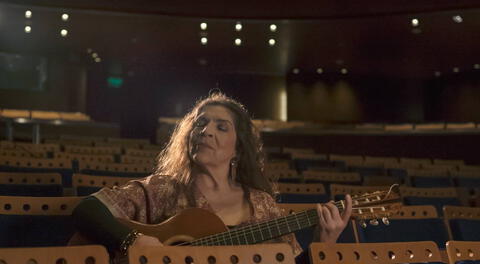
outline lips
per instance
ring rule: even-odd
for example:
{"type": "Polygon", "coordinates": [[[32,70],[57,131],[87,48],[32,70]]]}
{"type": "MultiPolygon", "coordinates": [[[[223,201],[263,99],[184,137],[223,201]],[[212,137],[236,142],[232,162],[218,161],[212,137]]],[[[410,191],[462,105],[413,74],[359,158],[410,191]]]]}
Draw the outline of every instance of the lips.
{"type": "Polygon", "coordinates": [[[196,143],[197,147],[203,147],[211,149],[214,149],[212,146],[206,143],[197,143],[197,145],[196,143]]]}

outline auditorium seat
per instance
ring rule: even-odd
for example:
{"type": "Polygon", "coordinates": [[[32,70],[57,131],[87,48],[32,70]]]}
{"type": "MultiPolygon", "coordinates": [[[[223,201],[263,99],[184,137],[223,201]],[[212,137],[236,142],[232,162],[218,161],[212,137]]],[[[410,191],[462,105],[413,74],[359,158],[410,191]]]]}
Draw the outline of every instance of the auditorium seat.
{"type": "Polygon", "coordinates": [[[48,158],[48,153],[44,151],[25,150],[20,148],[14,149],[4,149],[0,147],[0,156],[10,157],[15,158],[48,158]]]}
{"type": "Polygon", "coordinates": [[[240,264],[245,263],[293,264],[295,262],[291,247],[287,244],[281,243],[264,243],[264,244],[229,246],[181,246],[183,247],[173,246],[141,247],[133,247],[129,248],[128,257],[128,264],[134,264],[157,263],[236,263],[240,264]]]}
{"type": "Polygon", "coordinates": [[[344,244],[316,243],[312,243],[310,248],[311,264],[387,264],[410,263],[443,263],[443,259],[437,246],[432,241],[423,241],[421,242],[402,242],[380,243],[366,243],[344,244]]]}
{"type": "Polygon", "coordinates": [[[266,169],[265,172],[266,177],[274,182],[285,183],[300,183],[302,180],[302,176],[298,174],[296,170],[292,170],[278,169],[277,170],[271,169],[266,169]]]}
{"type": "Polygon", "coordinates": [[[152,173],[154,169],[154,165],[146,165],[124,164],[118,164],[114,163],[108,164],[103,163],[83,162],[79,162],[79,173],[84,174],[103,176],[107,176],[128,177],[135,178],[144,177],[152,173]]]}
{"type": "Polygon", "coordinates": [[[278,183],[278,187],[279,193],[277,197],[278,203],[323,203],[329,201],[329,195],[325,192],[324,184],[317,184],[313,183],[309,184],[285,183],[278,183]]]}
{"type": "Polygon", "coordinates": [[[54,264],[52,263],[61,264],[110,264],[109,257],[106,249],[102,246],[98,245],[90,245],[86,246],[53,247],[16,248],[0,248],[0,263],[5,264],[54,264]]]}
{"type": "Polygon", "coordinates": [[[153,149],[146,149],[130,148],[126,148],[124,154],[130,156],[140,157],[149,158],[156,158],[160,152],[159,150],[153,149]]]}
{"type": "Polygon", "coordinates": [[[57,197],[63,195],[62,180],[62,176],[58,173],[37,173],[15,172],[0,172],[0,196],[25,196],[48,197],[57,197]]]}
{"type": "Polygon", "coordinates": [[[412,170],[408,169],[407,172],[409,179],[410,186],[423,188],[438,187],[453,187],[454,185],[449,175],[449,171],[446,169],[430,169],[412,170]]]}
{"type": "Polygon", "coordinates": [[[451,240],[466,241],[480,241],[480,208],[476,208],[456,206],[446,206],[442,209],[444,210],[444,216],[446,224],[449,229],[450,238],[451,240]]]}
{"type": "Polygon", "coordinates": [[[71,213],[82,197],[31,197],[9,196],[0,196],[0,247],[30,247],[53,246],[65,246],[74,232],[74,226],[71,217],[71,213]]]}
{"type": "Polygon", "coordinates": [[[73,174],[73,185],[75,192],[77,196],[86,196],[96,192],[104,187],[109,187],[120,186],[131,180],[139,178],[118,177],[108,176],[104,176],[81,174],[73,174]]]}
{"type": "Polygon", "coordinates": [[[359,173],[353,172],[336,172],[314,171],[305,171],[302,173],[303,181],[306,183],[321,183],[325,185],[327,195],[331,196],[330,195],[330,185],[332,184],[361,185],[361,178],[359,173]]]}
{"type": "Polygon", "coordinates": [[[141,157],[125,155],[121,155],[123,156],[120,156],[120,163],[124,164],[128,164],[147,165],[154,165],[156,162],[156,158],[148,157],[141,157]]]}
{"type": "Polygon", "coordinates": [[[415,207],[405,206],[400,209],[399,213],[390,216],[387,222],[381,221],[365,222],[357,221],[357,228],[359,240],[362,243],[400,242],[427,241],[433,241],[441,248],[445,248],[445,243],[448,239],[448,232],[443,220],[439,217],[433,206],[416,206],[415,207]]]}
{"type": "Polygon", "coordinates": [[[405,205],[432,205],[436,208],[439,215],[443,215],[443,206],[448,205],[459,206],[462,204],[458,198],[457,192],[455,188],[419,188],[402,186],[400,189],[403,200],[405,205]]]}
{"type": "Polygon", "coordinates": [[[448,241],[446,246],[448,258],[449,260],[449,264],[480,264],[480,242],[466,241],[448,241]]]}
{"type": "MultiPolygon", "coordinates": [[[[316,227],[311,227],[295,232],[296,237],[303,250],[306,250],[313,241],[314,237],[314,232],[319,232],[316,227]]],[[[285,212],[290,214],[297,213],[308,210],[315,209],[317,205],[312,203],[278,203],[277,205],[285,211],[285,212]]],[[[353,229],[353,221],[349,221],[349,223],[340,236],[337,241],[337,243],[354,243],[358,241],[355,235],[355,231],[353,229]]]]}
{"type": "Polygon", "coordinates": [[[12,158],[8,157],[0,156],[0,172],[19,172],[42,173],[60,173],[62,176],[62,185],[65,187],[71,187],[71,178],[73,173],[72,164],[71,160],[55,159],[43,159],[21,158],[12,158]]]}
{"type": "Polygon", "coordinates": [[[118,155],[122,154],[122,151],[120,147],[91,147],[85,146],[71,145],[67,145],[65,146],[64,147],[64,152],[69,153],[81,154],[88,155],[118,155]]]}

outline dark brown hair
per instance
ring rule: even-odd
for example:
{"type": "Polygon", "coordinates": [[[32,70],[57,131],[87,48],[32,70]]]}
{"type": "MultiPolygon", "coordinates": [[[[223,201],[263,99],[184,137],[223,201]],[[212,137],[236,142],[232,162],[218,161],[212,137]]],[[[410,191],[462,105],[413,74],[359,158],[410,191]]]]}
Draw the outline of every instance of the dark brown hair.
{"type": "Polygon", "coordinates": [[[236,147],[237,163],[235,181],[249,187],[264,191],[273,196],[273,191],[272,186],[263,174],[264,160],[264,156],[262,150],[262,145],[258,130],[253,124],[249,114],[243,105],[231,98],[221,93],[216,93],[198,101],[190,112],[186,114],[182,120],[178,122],[172,135],[164,150],[159,154],[156,172],[159,175],[167,175],[174,178],[175,180],[188,188],[192,187],[193,180],[191,174],[193,162],[189,155],[189,136],[194,126],[195,118],[204,107],[213,105],[225,107],[232,113],[234,120],[237,137],[236,147]]]}

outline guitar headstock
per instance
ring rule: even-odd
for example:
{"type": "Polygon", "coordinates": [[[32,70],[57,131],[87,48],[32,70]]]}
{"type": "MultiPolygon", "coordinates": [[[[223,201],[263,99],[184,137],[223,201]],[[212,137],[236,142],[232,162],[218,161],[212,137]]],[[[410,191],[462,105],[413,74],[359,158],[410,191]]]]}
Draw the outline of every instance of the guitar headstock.
{"type": "Polygon", "coordinates": [[[378,191],[352,196],[352,217],[357,218],[363,227],[366,227],[366,220],[371,220],[368,222],[372,225],[379,225],[378,219],[381,219],[385,225],[389,225],[388,217],[398,211],[402,206],[400,193],[399,192],[399,184],[394,184],[388,190],[382,191],[378,191]]]}

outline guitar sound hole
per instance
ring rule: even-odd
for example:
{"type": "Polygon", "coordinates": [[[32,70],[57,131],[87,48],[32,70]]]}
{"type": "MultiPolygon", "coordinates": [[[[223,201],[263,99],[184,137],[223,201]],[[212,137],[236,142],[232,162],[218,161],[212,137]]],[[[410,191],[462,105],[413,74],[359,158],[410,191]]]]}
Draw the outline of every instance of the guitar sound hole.
{"type": "Polygon", "coordinates": [[[253,257],[253,261],[256,263],[260,263],[262,259],[260,255],[259,254],[255,254],[253,257]]]}
{"type": "Polygon", "coordinates": [[[56,264],[67,264],[67,261],[63,258],[59,258],[56,262],[56,264]]]}
{"type": "Polygon", "coordinates": [[[277,253],[276,256],[276,260],[280,262],[283,262],[284,260],[284,254],[280,253],[277,253]]]}
{"type": "Polygon", "coordinates": [[[215,264],[216,262],[216,258],[213,256],[209,256],[208,259],[207,258],[209,264],[215,264]]]}
{"type": "Polygon", "coordinates": [[[167,264],[171,263],[171,259],[167,256],[164,256],[163,259],[163,263],[166,264],[167,264]]]}
{"type": "Polygon", "coordinates": [[[88,256],[85,260],[85,264],[95,264],[96,262],[94,257],[89,256],[89,258],[88,256]]]}
{"type": "Polygon", "coordinates": [[[233,264],[237,264],[239,262],[239,258],[235,255],[232,255],[230,258],[231,263],[233,264]]]}
{"type": "Polygon", "coordinates": [[[193,262],[193,258],[191,256],[187,256],[186,258],[185,256],[185,263],[188,264],[192,264],[193,262]]]}
{"type": "Polygon", "coordinates": [[[143,256],[140,256],[139,260],[140,264],[145,264],[149,261],[148,260],[145,256],[141,255],[143,256]]]}

